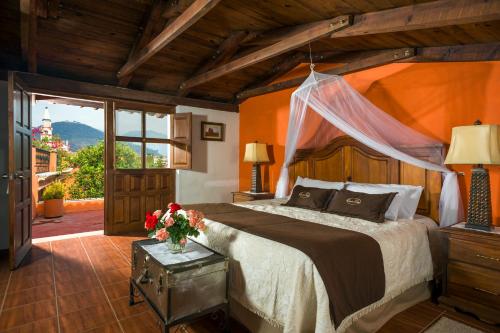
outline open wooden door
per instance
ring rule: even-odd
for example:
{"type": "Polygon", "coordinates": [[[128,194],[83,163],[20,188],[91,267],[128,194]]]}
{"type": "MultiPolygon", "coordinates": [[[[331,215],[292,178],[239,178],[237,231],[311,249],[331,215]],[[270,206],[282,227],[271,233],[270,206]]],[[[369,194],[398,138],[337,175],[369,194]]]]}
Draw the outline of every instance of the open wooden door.
{"type": "Polygon", "coordinates": [[[31,249],[32,241],[32,191],[31,148],[32,142],[31,119],[31,96],[25,89],[22,83],[16,78],[15,73],[9,72],[8,81],[8,111],[9,133],[8,137],[9,145],[9,151],[8,174],[4,176],[8,179],[9,230],[10,238],[9,248],[10,268],[15,269],[31,249]]]}
{"type": "MultiPolygon", "coordinates": [[[[106,139],[106,212],[105,234],[115,234],[144,232],[144,222],[146,212],[166,208],[169,202],[175,201],[175,171],[172,167],[174,160],[172,146],[175,142],[172,138],[172,127],[174,107],[125,102],[108,102],[106,113],[107,130],[106,139]]],[[[185,152],[183,162],[185,166],[190,165],[191,136],[190,117],[189,120],[189,129],[185,128],[178,143],[185,151],[189,150],[189,159],[185,152]]],[[[179,151],[176,156],[183,153],[179,151]]]]}

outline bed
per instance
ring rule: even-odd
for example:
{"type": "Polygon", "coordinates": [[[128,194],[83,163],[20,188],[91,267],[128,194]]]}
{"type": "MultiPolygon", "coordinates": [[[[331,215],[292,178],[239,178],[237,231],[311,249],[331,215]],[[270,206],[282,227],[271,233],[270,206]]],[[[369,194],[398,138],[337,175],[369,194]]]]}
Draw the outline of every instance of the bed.
{"type": "MultiPolygon", "coordinates": [[[[231,306],[233,315],[254,332],[373,332],[396,313],[429,297],[427,284],[433,277],[433,264],[428,235],[433,230],[437,228],[438,204],[441,181],[440,174],[411,166],[382,155],[347,137],[340,137],[331,142],[327,147],[317,151],[298,151],[289,173],[291,182],[298,176],[333,181],[347,181],[383,184],[408,184],[425,186],[418,207],[418,215],[412,220],[389,221],[379,224],[356,218],[342,216],[299,208],[283,206],[284,199],[264,200],[235,204],[240,207],[336,228],[352,230],[370,236],[380,245],[385,275],[385,291],[381,299],[349,315],[337,326],[332,321],[329,299],[324,282],[314,263],[307,255],[293,247],[240,230],[214,220],[207,219],[207,232],[197,237],[197,241],[231,258],[231,306]]],[[[426,158],[427,147],[421,147],[422,158],[426,158]]]]}

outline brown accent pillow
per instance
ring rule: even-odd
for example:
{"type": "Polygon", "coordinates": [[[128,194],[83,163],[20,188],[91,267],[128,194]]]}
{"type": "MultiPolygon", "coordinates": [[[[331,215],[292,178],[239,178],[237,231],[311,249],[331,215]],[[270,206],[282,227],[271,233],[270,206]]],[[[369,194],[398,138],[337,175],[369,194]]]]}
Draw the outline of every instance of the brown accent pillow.
{"type": "Polygon", "coordinates": [[[351,191],[344,189],[342,189],[335,194],[331,199],[326,208],[326,212],[346,216],[359,218],[374,222],[381,223],[385,221],[385,213],[389,207],[393,199],[397,193],[371,194],[351,191]]]}
{"type": "Polygon", "coordinates": [[[291,196],[287,203],[283,204],[285,206],[304,208],[314,210],[323,210],[326,206],[333,193],[337,191],[333,189],[323,189],[311,187],[305,187],[300,185],[296,185],[293,189],[291,196]]]}

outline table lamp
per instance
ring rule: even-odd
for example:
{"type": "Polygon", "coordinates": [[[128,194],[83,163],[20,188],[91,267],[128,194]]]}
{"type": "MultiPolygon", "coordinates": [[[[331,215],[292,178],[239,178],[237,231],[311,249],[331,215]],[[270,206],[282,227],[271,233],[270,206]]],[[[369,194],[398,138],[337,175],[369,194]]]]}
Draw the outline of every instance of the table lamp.
{"type": "Polygon", "coordinates": [[[251,184],[251,192],[256,193],[262,193],[262,185],[260,169],[260,164],[265,162],[269,162],[269,158],[267,152],[267,144],[262,143],[253,142],[255,143],[247,143],[245,149],[244,162],[252,162],[253,164],[251,184]]]}
{"type": "Polygon", "coordinates": [[[492,223],[492,212],[489,174],[488,170],[483,167],[484,164],[500,164],[500,132],[499,125],[484,125],[478,120],[471,126],[461,126],[453,128],[451,142],[449,151],[446,157],[445,164],[473,164],[467,216],[465,227],[469,228],[490,231],[492,223]]]}

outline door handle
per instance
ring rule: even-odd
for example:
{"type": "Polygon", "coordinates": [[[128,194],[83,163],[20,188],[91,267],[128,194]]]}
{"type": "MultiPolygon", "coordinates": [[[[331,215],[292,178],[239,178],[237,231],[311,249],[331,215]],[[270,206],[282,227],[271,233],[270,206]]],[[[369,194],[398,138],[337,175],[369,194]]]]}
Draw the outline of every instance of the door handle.
{"type": "Polygon", "coordinates": [[[24,176],[22,175],[15,175],[15,179],[16,178],[23,180],[24,180],[24,176]]]}
{"type": "Polygon", "coordinates": [[[0,177],[3,179],[8,179],[9,177],[7,173],[4,174],[0,177]]]}

